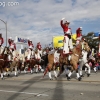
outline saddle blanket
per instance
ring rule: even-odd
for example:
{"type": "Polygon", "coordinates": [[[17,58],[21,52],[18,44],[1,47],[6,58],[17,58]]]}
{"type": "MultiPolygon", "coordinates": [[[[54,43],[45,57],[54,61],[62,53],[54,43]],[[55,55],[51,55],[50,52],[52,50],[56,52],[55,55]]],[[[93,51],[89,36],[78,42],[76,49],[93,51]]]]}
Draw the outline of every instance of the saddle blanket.
{"type": "Polygon", "coordinates": [[[59,57],[60,53],[57,53],[55,50],[54,57],[54,63],[60,62],[59,61],[59,57]]]}

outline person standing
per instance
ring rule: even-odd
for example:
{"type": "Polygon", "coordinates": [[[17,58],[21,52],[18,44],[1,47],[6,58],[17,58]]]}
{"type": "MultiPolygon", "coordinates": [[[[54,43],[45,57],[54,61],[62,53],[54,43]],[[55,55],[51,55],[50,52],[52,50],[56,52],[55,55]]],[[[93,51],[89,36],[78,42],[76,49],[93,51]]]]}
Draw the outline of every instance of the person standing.
{"type": "Polygon", "coordinates": [[[64,36],[64,44],[63,53],[65,54],[69,54],[71,49],[73,49],[73,46],[71,37],[72,33],[71,28],[69,28],[70,21],[69,23],[69,21],[65,21],[64,25],[63,23],[63,20],[66,18],[62,18],[60,22],[61,27],[63,28],[64,36]]]}

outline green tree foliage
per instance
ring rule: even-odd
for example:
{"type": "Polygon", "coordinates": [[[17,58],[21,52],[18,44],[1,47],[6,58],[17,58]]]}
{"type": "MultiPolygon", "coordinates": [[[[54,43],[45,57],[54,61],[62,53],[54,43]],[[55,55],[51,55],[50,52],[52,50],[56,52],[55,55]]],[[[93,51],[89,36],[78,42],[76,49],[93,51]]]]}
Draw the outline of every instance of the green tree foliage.
{"type": "Polygon", "coordinates": [[[94,39],[93,36],[94,38],[94,32],[89,32],[87,35],[83,36],[87,41],[88,42],[90,47],[95,49],[96,50],[100,49],[99,48],[99,38],[94,39]]]}

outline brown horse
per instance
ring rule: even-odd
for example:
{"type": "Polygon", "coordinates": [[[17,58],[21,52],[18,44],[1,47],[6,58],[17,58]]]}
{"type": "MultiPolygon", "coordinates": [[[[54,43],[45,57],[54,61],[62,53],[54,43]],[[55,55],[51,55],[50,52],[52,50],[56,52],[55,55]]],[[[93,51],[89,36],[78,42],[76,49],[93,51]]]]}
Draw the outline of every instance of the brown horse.
{"type": "MultiPolygon", "coordinates": [[[[57,79],[57,75],[56,70],[57,66],[56,66],[59,62],[60,61],[56,62],[55,62],[54,58],[55,60],[55,56],[53,55],[57,54],[59,57],[60,53],[59,54],[60,50],[55,50],[55,53],[52,53],[48,54],[48,64],[44,72],[44,76],[43,77],[45,76],[48,71],[49,73],[49,79],[52,80],[53,79],[51,75],[51,71],[53,70],[55,78],[57,79]]],[[[59,58],[60,57],[56,58],[59,59],[59,58]]]]}
{"type": "MultiPolygon", "coordinates": [[[[12,60],[11,58],[9,71],[12,72],[14,69],[15,73],[15,76],[18,76],[18,69],[21,73],[22,67],[22,65],[23,61],[20,56],[19,54],[15,54],[17,55],[12,57],[11,53],[10,55],[12,59],[13,58],[12,60]]],[[[9,73],[9,75],[10,75],[10,74],[9,73]]]]}
{"type": "Polygon", "coordinates": [[[84,42],[80,42],[77,46],[73,48],[72,53],[70,56],[71,57],[69,62],[69,56],[65,56],[64,54],[64,56],[60,56],[59,61],[60,61],[60,65],[61,65],[60,71],[58,75],[58,78],[62,72],[63,74],[64,69],[63,66],[65,65],[69,66],[68,65],[72,66],[71,67],[70,66],[71,70],[67,76],[67,80],[70,80],[70,78],[72,74],[72,73],[75,69],[77,77],[77,78],[80,82],[81,78],[78,72],[78,65],[79,59],[80,59],[82,55],[81,56],[82,52],[83,46],[85,50],[89,51],[90,49],[87,42],[85,40],[84,42]]]}
{"type": "Polygon", "coordinates": [[[0,56],[0,67],[1,75],[1,79],[5,78],[3,76],[4,69],[6,72],[6,67],[9,65],[8,56],[10,52],[8,47],[5,47],[3,51],[0,56]]]}

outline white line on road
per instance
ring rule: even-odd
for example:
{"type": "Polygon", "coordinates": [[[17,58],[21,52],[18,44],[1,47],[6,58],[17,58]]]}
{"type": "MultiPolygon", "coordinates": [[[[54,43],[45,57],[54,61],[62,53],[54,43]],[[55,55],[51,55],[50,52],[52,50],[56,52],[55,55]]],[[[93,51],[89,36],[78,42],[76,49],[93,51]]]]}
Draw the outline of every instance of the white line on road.
{"type": "Polygon", "coordinates": [[[34,93],[27,92],[23,92],[13,91],[1,90],[0,91],[0,92],[4,92],[7,93],[5,92],[13,93],[26,94],[32,94],[36,96],[49,96],[46,94],[34,93]]]}

